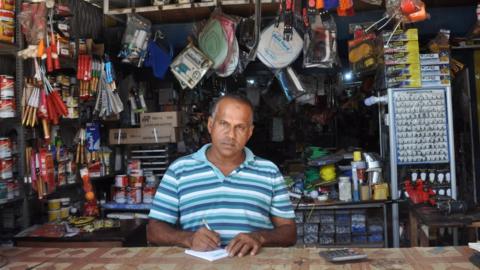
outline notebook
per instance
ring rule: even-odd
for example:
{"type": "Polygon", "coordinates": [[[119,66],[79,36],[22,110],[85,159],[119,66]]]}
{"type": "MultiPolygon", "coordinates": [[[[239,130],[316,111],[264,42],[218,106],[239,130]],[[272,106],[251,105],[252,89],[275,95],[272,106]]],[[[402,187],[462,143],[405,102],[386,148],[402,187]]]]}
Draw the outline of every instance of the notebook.
{"type": "Polygon", "coordinates": [[[189,250],[185,250],[185,253],[196,257],[204,259],[209,261],[213,261],[227,257],[228,257],[228,252],[224,249],[218,249],[211,251],[202,252],[200,251],[196,251],[188,249],[189,250]]]}

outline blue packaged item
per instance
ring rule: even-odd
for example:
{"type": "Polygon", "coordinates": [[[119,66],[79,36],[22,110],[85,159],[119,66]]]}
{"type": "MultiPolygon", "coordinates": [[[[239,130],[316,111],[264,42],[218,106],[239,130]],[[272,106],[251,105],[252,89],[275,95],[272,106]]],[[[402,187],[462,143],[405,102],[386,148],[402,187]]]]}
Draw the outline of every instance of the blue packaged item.
{"type": "Polygon", "coordinates": [[[169,51],[161,47],[154,41],[150,41],[147,48],[147,55],[143,66],[151,67],[153,72],[154,76],[160,79],[163,79],[172,61],[173,57],[173,50],[171,46],[169,46],[169,51]]]}

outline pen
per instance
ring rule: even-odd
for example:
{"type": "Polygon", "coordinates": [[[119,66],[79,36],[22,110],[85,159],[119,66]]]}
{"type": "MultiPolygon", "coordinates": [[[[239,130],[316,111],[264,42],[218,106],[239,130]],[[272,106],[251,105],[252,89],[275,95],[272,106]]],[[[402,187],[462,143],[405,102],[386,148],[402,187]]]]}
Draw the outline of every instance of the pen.
{"type": "Polygon", "coordinates": [[[209,230],[212,231],[212,230],[209,225],[205,219],[202,219],[202,222],[205,227],[209,230]]]}

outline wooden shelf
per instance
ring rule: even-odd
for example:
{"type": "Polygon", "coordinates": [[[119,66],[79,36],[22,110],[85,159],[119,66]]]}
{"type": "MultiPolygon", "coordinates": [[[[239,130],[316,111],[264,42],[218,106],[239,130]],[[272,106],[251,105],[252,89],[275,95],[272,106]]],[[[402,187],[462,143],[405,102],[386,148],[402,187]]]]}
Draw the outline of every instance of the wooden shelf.
{"type": "MultiPolygon", "coordinates": [[[[108,0],[103,0],[104,15],[115,16],[136,13],[147,18],[153,23],[167,23],[192,22],[208,18],[212,10],[217,6],[221,6],[222,10],[227,14],[238,15],[244,17],[248,17],[254,13],[254,0],[218,0],[179,4],[151,5],[131,7],[126,4],[130,1],[108,0]]],[[[458,6],[475,5],[474,1],[468,0],[458,0],[454,1],[448,0],[424,0],[428,8],[437,7],[451,7],[458,6]]],[[[280,0],[261,0],[262,4],[262,17],[276,16],[280,0]]],[[[384,10],[385,6],[372,5],[359,0],[354,0],[354,8],[356,12],[376,10],[384,10]]],[[[90,0],[87,2],[96,2],[101,0],[90,0]]]]}

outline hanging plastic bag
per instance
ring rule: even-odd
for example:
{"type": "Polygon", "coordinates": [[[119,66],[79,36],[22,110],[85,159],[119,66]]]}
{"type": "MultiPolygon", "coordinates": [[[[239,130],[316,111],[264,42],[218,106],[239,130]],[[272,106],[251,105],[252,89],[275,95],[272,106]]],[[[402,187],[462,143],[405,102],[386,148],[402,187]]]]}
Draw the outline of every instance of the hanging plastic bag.
{"type": "Polygon", "coordinates": [[[315,16],[315,20],[311,25],[311,34],[306,33],[304,39],[305,41],[303,49],[304,54],[303,61],[303,66],[306,68],[314,67],[331,68],[336,64],[338,57],[337,53],[336,32],[336,24],[331,15],[327,14],[315,16]]]}
{"type": "Polygon", "coordinates": [[[224,77],[231,75],[236,68],[238,61],[238,43],[235,36],[236,28],[238,21],[237,19],[222,12],[220,8],[214,10],[207,23],[202,29],[198,36],[199,48],[214,62],[213,67],[216,73],[224,77]]]}
{"type": "Polygon", "coordinates": [[[285,69],[276,70],[275,75],[288,102],[291,102],[302,95],[306,93],[302,83],[301,83],[300,79],[296,73],[290,66],[285,69]]]}
{"type": "Polygon", "coordinates": [[[146,55],[148,43],[150,36],[151,26],[151,22],[147,19],[140,16],[136,14],[127,14],[127,26],[122,39],[122,50],[119,52],[118,57],[123,58],[122,62],[132,64],[138,67],[142,66],[144,60],[146,55]]]}

